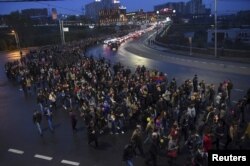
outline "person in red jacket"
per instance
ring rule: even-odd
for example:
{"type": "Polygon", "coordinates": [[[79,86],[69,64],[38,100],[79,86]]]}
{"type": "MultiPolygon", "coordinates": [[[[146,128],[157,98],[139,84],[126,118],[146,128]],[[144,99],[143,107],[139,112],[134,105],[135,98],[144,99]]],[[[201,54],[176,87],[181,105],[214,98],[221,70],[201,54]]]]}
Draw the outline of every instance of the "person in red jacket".
{"type": "Polygon", "coordinates": [[[203,144],[204,152],[206,152],[206,153],[210,150],[211,150],[213,145],[212,144],[212,137],[210,132],[206,132],[204,136],[203,137],[203,144]]]}

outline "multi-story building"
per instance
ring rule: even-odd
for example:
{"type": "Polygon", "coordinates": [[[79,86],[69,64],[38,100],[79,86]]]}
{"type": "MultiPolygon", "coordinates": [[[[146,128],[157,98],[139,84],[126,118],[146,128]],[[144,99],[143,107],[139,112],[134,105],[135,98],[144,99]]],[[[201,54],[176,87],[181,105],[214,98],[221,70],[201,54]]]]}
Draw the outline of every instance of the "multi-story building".
{"type": "Polygon", "coordinates": [[[202,0],[190,0],[190,1],[186,3],[186,12],[189,14],[197,15],[201,14],[205,14],[206,10],[205,6],[202,2],[202,0]]]}
{"type": "Polygon", "coordinates": [[[126,8],[123,8],[119,7],[121,8],[105,9],[101,9],[99,12],[99,21],[100,25],[123,25],[127,23],[126,10],[126,8]]]}
{"type": "Polygon", "coordinates": [[[57,20],[58,16],[56,8],[52,8],[51,10],[51,14],[52,20],[57,20]]]}
{"type": "Polygon", "coordinates": [[[95,1],[90,3],[86,5],[85,6],[85,15],[89,18],[95,21],[98,21],[99,17],[99,15],[100,11],[106,9],[106,10],[111,9],[115,9],[119,8],[120,4],[120,2],[116,0],[95,0],[95,1]]]}
{"type": "Polygon", "coordinates": [[[156,12],[149,12],[138,11],[134,12],[130,12],[126,14],[128,21],[129,24],[141,24],[145,23],[154,22],[157,20],[157,16],[156,12]]]}
{"type": "Polygon", "coordinates": [[[191,0],[186,3],[182,2],[169,2],[167,3],[154,6],[154,10],[155,12],[158,11],[161,13],[159,14],[167,14],[175,12],[177,15],[182,14],[200,15],[205,14],[210,14],[210,10],[207,9],[203,3],[202,0],[191,0]]]}
{"type": "Polygon", "coordinates": [[[176,14],[184,14],[185,12],[185,3],[183,2],[169,2],[167,3],[154,6],[154,10],[155,12],[158,11],[162,14],[174,13],[173,12],[175,9],[176,14]]]}

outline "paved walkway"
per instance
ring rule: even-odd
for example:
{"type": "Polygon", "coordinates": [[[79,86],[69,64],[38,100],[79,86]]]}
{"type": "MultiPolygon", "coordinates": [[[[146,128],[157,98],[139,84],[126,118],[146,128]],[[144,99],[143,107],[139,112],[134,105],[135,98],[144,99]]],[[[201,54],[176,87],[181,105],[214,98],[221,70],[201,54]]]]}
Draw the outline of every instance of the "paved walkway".
{"type": "Polygon", "coordinates": [[[224,57],[226,56],[220,57],[215,57],[214,55],[200,54],[196,53],[192,53],[192,55],[189,54],[189,52],[177,50],[173,50],[166,47],[161,45],[161,43],[150,44],[150,46],[147,41],[147,40],[156,38],[155,37],[155,33],[151,34],[144,43],[144,45],[153,49],[165,52],[168,52],[173,53],[190,57],[190,56],[193,57],[206,59],[210,59],[222,61],[227,61],[234,62],[245,63],[250,64],[250,56],[249,54],[249,58],[235,57],[224,57]]]}

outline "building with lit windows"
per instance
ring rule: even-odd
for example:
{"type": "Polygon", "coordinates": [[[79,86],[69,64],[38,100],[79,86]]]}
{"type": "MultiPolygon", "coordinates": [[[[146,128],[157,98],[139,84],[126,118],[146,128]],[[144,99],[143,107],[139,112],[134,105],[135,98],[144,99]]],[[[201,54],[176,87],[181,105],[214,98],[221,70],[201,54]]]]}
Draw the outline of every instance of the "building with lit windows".
{"type": "Polygon", "coordinates": [[[210,9],[207,9],[203,3],[202,0],[191,0],[186,3],[184,2],[170,2],[154,6],[154,12],[159,11],[161,15],[162,14],[170,13],[174,11],[175,11],[177,15],[186,15],[184,14],[197,15],[210,14],[210,9]]]}
{"type": "Polygon", "coordinates": [[[86,5],[85,6],[85,14],[86,16],[94,21],[98,22],[99,18],[99,14],[101,10],[106,10],[119,9],[120,5],[120,1],[116,0],[95,0],[95,1],[90,3],[86,5]]]}
{"type": "Polygon", "coordinates": [[[130,12],[126,14],[126,16],[128,20],[128,24],[142,24],[146,23],[155,22],[157,19],[157,14],[154,12],[147,12],[141,11],[138,11],[134,12],[130,12]]]}
{"type": "Polygon", "coordinates": [[[100,25],[122,25],[127,24],[127,20],[128,22],[126,15],[126,8],[120,7],[119,8],[107,9],[103,9],[99,11],[99,21],[100,25]]]}
{"type": "Polygon", "coordinates": [[[173,10],[175,10],[177,14],[184,14],[186,10],[185,7],[185,3],[183,2],[170,2],[163,4],[154,6],[154,10],[155,12],[158,11],[162,14],[174,13],[173,12],[173,10]]]}

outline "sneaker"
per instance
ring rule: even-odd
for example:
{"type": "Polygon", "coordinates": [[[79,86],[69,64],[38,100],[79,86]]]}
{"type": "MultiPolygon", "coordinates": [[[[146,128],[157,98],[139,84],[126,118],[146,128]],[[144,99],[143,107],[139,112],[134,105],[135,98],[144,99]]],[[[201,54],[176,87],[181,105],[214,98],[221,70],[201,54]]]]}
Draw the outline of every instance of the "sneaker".
{"type": "Polygon", "coordinates": [[[64,104],[63,106],[64,110],[67,110],[67,108],[64,104]]]}

